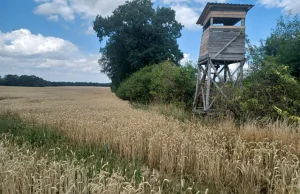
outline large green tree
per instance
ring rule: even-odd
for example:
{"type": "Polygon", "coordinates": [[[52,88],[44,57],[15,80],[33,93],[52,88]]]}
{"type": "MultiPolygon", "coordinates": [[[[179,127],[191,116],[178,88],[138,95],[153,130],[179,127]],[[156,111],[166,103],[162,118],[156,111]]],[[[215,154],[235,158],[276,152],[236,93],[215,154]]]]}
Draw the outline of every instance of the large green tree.
{"type": "Polygon", "coordinates": [[[277,63],[285,64],[290,67],[292,76],[293,76],[300,80],[300,20],[298,16],[291,17],[289,14],[285,16],[281,16],[277,23],[276,28],[272,32],[270,36],[266,39],[265,43],[262,47],[265,55],[274,58],[277,63]]]}
{"type": "Polygon", "coordinates": [[[111,78],[113,87],[118,87],[121,82],[135,72],[145,66],[153,64],[157,64],[163,61],[168,60],[179,66],[179,62],[183,57],[183,53],[179,50],[177,40],[181,35],[181,30],[183,26],[175,20],[175,11],[169,8],[161,7],[154,9],[151,0],[135,0],[128,2],[114,10],[111,16],[105,17],[98,15],[94,22],[94,29],[97,33],[100,42],[107,39],[105,46],[99,50],[103,56],[98,60],[104,74],[105,73],[111,78]]]}

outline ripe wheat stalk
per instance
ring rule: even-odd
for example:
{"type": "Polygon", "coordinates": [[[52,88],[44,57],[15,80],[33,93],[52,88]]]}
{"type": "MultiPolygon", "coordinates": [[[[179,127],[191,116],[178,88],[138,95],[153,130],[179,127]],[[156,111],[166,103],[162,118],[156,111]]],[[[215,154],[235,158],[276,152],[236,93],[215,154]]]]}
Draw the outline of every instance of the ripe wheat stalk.
{"type": "Polygon", "coordinates": [[[196,122],[183,122],[155,113],[157,112],[133,109],[127,102],[118,99],[106,88],[74,88],[70,87],[62,88],[5,88],[1,88],[0,96],[10,96],[16,99],[0,100],[1,111],[9,110],[20,114],[23,119],[37,123],[55,127],[63,134],[79,142],[91,142],[101,146],[105,146],[110,149],[119,151],[120,155],[132,159],[137,157],[144,158],[149,169],[156,169],[159,173],[177,176],[181,176],[181,187],[185,185],[185,179],[207,184],[214,183],[219,191],[226,193],[300,193],[299,162],[300,146],[298,133],[284,123],[271,123],[263,129],[252,123],[247,124],[239,130],[235,129],[234,124],[230,121],[225,121],[209,128],[196,122]]]}

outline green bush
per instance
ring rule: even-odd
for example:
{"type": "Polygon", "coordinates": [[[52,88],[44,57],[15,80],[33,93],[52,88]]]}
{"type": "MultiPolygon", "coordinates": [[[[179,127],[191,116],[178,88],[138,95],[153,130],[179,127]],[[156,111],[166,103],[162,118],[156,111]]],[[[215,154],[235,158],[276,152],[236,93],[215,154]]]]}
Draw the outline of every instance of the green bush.
{"type": "Polygon", "coordinates": [[[190,64],[180,67],[176,66],[169,62],[164,62],[156,65],[148,66],[133,74],[128,79],[121,83],[120,87],[116,90],[116,95],[125,100],[143,103],[149,103],[154,101],[162,103],[173,103],[179,106],[186,108],[191,108],[194,96],[194,92],[196,81],[195,72],[196,74],[196,69],[190,64]]]}
{"type": "Polygon", "coordinates": [[[116,95],[122,99],[126,100],[130,100],[132,102],[147,103],[151,101],[150,90],[151,78],[152,66],[148,66],[141,69],[141,70],[134,73],[127,79],[123,82],[120,85],[116,91],[116,95]]]}
{"type": "Polygon", "coordinates": [[[244,81],[244,91],[241,97],[241,106],[242,112],[253,118],[269,118],[278,119],[285,118],[295,120],[299,120],[300,110],[300,85],[292,75],[290,74],[288,66],[281,65],[277,65],[275,62],[265,61],[258,70],[253,71],[248,75],[244,81]]]}

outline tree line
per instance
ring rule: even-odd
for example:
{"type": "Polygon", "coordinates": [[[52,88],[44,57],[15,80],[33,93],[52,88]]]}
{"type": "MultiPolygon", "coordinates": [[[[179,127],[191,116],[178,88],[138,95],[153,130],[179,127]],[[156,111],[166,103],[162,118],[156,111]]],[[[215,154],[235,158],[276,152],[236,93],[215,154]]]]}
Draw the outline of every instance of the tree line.
{"type": "Polygon", "coordinates": [[[83,82],[67,82],[63,81],[57,82],[51,81],[47,81],[39,77],[32,75],[21,75],[21,76],[9,74],[7,75],[6,75],[2,78],[0,75],[0,86],[16,86],[35,87],[46,87],[65,86],[93,86],[106,87],[110,87],[110,83],[103,83],[83,82]]]}
{"type": "MultiPolygon", "coordinates": [[[[94,28],[100,41],[107,37],[106,45],[100,49],[102,57],[99,61],[102,71],[108,75],[112,81],[111,89],[122,99],[143,103],[159,102],[177,104],[191,111],[191,101],[193,100],[196,81],[195,73],[197,69],[191,63],[183,66],[179,63],[183,56],[178,46],[177,40],[181,35],[182,25],[175,20],[175,11],[170,8],[160,7],[154,10],[152,0],[135,0],[127,2],[116,9],[110,17],[97,16],[94,22],[94,28]]],[[[252,45],[247,40],[248,60],[249,67],[243,80],[243,91],[239,90],[229,84],[225,88],[230,95],[228,101],[216,96],[216,108],[224,109],[231,107],[241,114],[235,114],[239,119],[248,118],[259,120],[278,119],[286,119],[300,123],[300,21],[298,16],[285,15],[279,18],[275,28],[266,40],[262,40],[260,45],[252,45]]]]}

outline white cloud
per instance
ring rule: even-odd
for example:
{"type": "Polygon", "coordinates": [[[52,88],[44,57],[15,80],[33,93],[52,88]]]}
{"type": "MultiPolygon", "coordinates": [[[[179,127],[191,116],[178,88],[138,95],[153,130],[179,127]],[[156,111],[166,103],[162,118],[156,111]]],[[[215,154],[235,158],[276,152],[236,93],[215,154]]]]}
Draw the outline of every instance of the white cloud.
{"type": "Polygon", "coordinates": [[[181,65],[185,65],[190,59],[191,61],[190,54],[186,53],[185,54],[184,52],[184,57],[180,62],[181,65]]]}
{"type": "Polygon", "coordinates": [[[228,2],[230,0],[194,0],[194,2],[200,3],[204,5],[205,4],[209,2],[224,3],[228,2]]]}
{"type": "Polygon", "coordinates": [[[162,3],[167,4],[181,3],[184,2],[190,2],[190,0],[161,0],[162,3]]]}
{"type": "Polygon", "coordinates": [[[196,24],[196,23],[205,5],[209,2],[213,2],[224,3],[228,1],[229,0],[159,0],[165,4],[170,5],[172,6],[170,7],[176,11],[176,20],[183,24],[187,29],[199,29],[202,27],[196,24]]]}
{"type": "Polygon", "coordinates": [[[198,13],[192,8],[185,5],[174,5],[170,7],[176,11],[176,20],[183,24],[186,28],[193,29],[200,29],[200,26],[196,24],[196,22],[201,14],[198,13]]]}
{"type": "MultiPolygon", "coordinates": [[[[67,21],[71,21],[75,19],[76,15],[80,17],[89,21],[93,20],[96,15],[108,16],[112,14],[112,11],[116,9],[120,5],[125,4],[126,0],[88,0],[34,0],[39,4],[34,11],[36,14],[48,16],[49,20],[51,15],[51,20],[58,19],[58,16],[62,18],[67,21]],[[54,18],[54,15],[57,16],[57,18],[54,18]]],[[[199,7],[201,8],[210,0],[155,0],[165,5],[170,6],[176,11],[176,19],[182,23],[185,27],[191,29],[195,29],[200,28],[195,24],[199,16],[200,16],[199,7]],[[189,6],[193,4],[193,7],[189,6]]],[[[90,27],[86,30],[86,34],[91,34],[92,32],[90,27]]],[[[225,2],[228,0],[217,0],[214,2],[225,2]]]]}
{"type": "Polygon", "coordinates": [[[293,15],[294,14],[300,13],[300,1],[298,0],[258,0],[259,3],[267,7],[272,7],[283,8],[284,11],[291,11],[293,15]]]}
{"type": "Polygon", "coordinates": [[[68,21],[71,21],[75,19],[75,15],[74,11],[67,0],[52,0],[54,1],[44,2],[36,7],[34,11],[35,14],[44,15],[48,16],[51,15],[59,15],[64,19],[68,21]]]}
{"type": "MultiPolygon", "coordinates": [[[[90,22],[94,19],[96,15],[107,16],[111,15],[113,10],[114,10],[120,5],[124,4],[127,0],[33,0],[39,4],[35,9],[34,13],[47,16],[49,20],[56,21],[58,20],[58,16],[62,18],[67,21],[73,21],[75,18],[77,16],[90,22]]],[[[209,0],[153,0],[153,2],[160,2],[160,4],[169,6],[176,11],[176,19],[182,23],[186,28],[191,29],[200,29],[200,27],[195,24],[200,15],[202,9],[209,0]]],[[[90,27],[86,30],[86,34],[92,34],[93,32],[90,27]]],[[[216,2],[223,3],[229,0],[215,0],[212,2],[216,2]]],[[[274,1],[272,0],[259,0],[262,1],[274,1]]]]}
{"type": "Polygon", "coordinates": [[[50,17],[49,15],[47,19],[50,21],[55,21],[55,22],[59,20],[58,16],[56,15],[50,15],[50,17]]]}
{"type": "Polygon", "coordinates": [[[124,4],[127,1],[125,0],[69,0],[70,2],[70,6],[76,13],[80,14],[84,17],[86,18],[90,18],[94,19],[95,16],[99,14],[99,15],[106,16],[111,15],[113,10],[114,10],[120,5],[124,4]]]}
{"type": "MultiPolygon", "coordinates": [[[[33,0],[39,4],[33,11],[35,14],[47,16],[47,19],[51,21],[58,21],[59,17],[60,17],[67,21],[73,21],[77,16],[90,22],[98,15],[104,16],[108,16],[112,14],[112,11],[116,9],[120,5],[124,4],[127,0],[33,0]]],[[[87,27],[89,28],[85,30],[85,34],[89,35],[95,33],[91,29],[91,27],[87,27]]]]}
{"type": "Polygon", "coordinates": [[[267,7],[282,7],[284,6],[283,2],[285,1],[277,0],[259,0],[258,2],[266,6],[267,7]]]}
{"type": "Polygon", "coordinates": [[[37,57],[43,55],[49,57],[49,58],[54,57],[66,58],[73,53],[78,51],[78,48],[72,43],[68,41],[59,38],[51,37],[45,37],[40,34],[34,35],[29,30],[25,29],[21,29],[5,33],[0,32],[0,56],[6,56],[31,57],[37,57]]]}
{"type": "Polygon", "coordinates": [[[97,32],[94,31],[93,26],[89,26],[85,33],[88,35],[93,35],[97,32]]]}
{"type": "Polygon", "coordinates": [[[101,55],[88,55],[80,51],[76,45],[69,41],[60,38],[50,37],[46,37],[40,34],[32,34],[28,29],[21,29],[5,33],[0,32],[0,67],[2,75],[14,73],[19,74],[33,74],[52,81],[54,80],[77,81],[89,81],[108,82],[109,80],[104,74],[100,74],[100,68],[97,62],[101,55]],[[68,74],[68,78],[64,76],[68,74]]]}
{"type": "Polygon", "coordinates": [[[116,9],[119,5],[124,4],[126,0],[116,0],[112,1],[102,0],[36,0],[34,1],[40,4],[35,8],[34,13],[41,15],[49,16],[50,15],[57,15],[61,16],[64,20],[71,21],[75,19],[76,14],[85,19],[94,19],[96,15],[100,15],[105,16],[111,15],[113,10],[116,9]]]}

